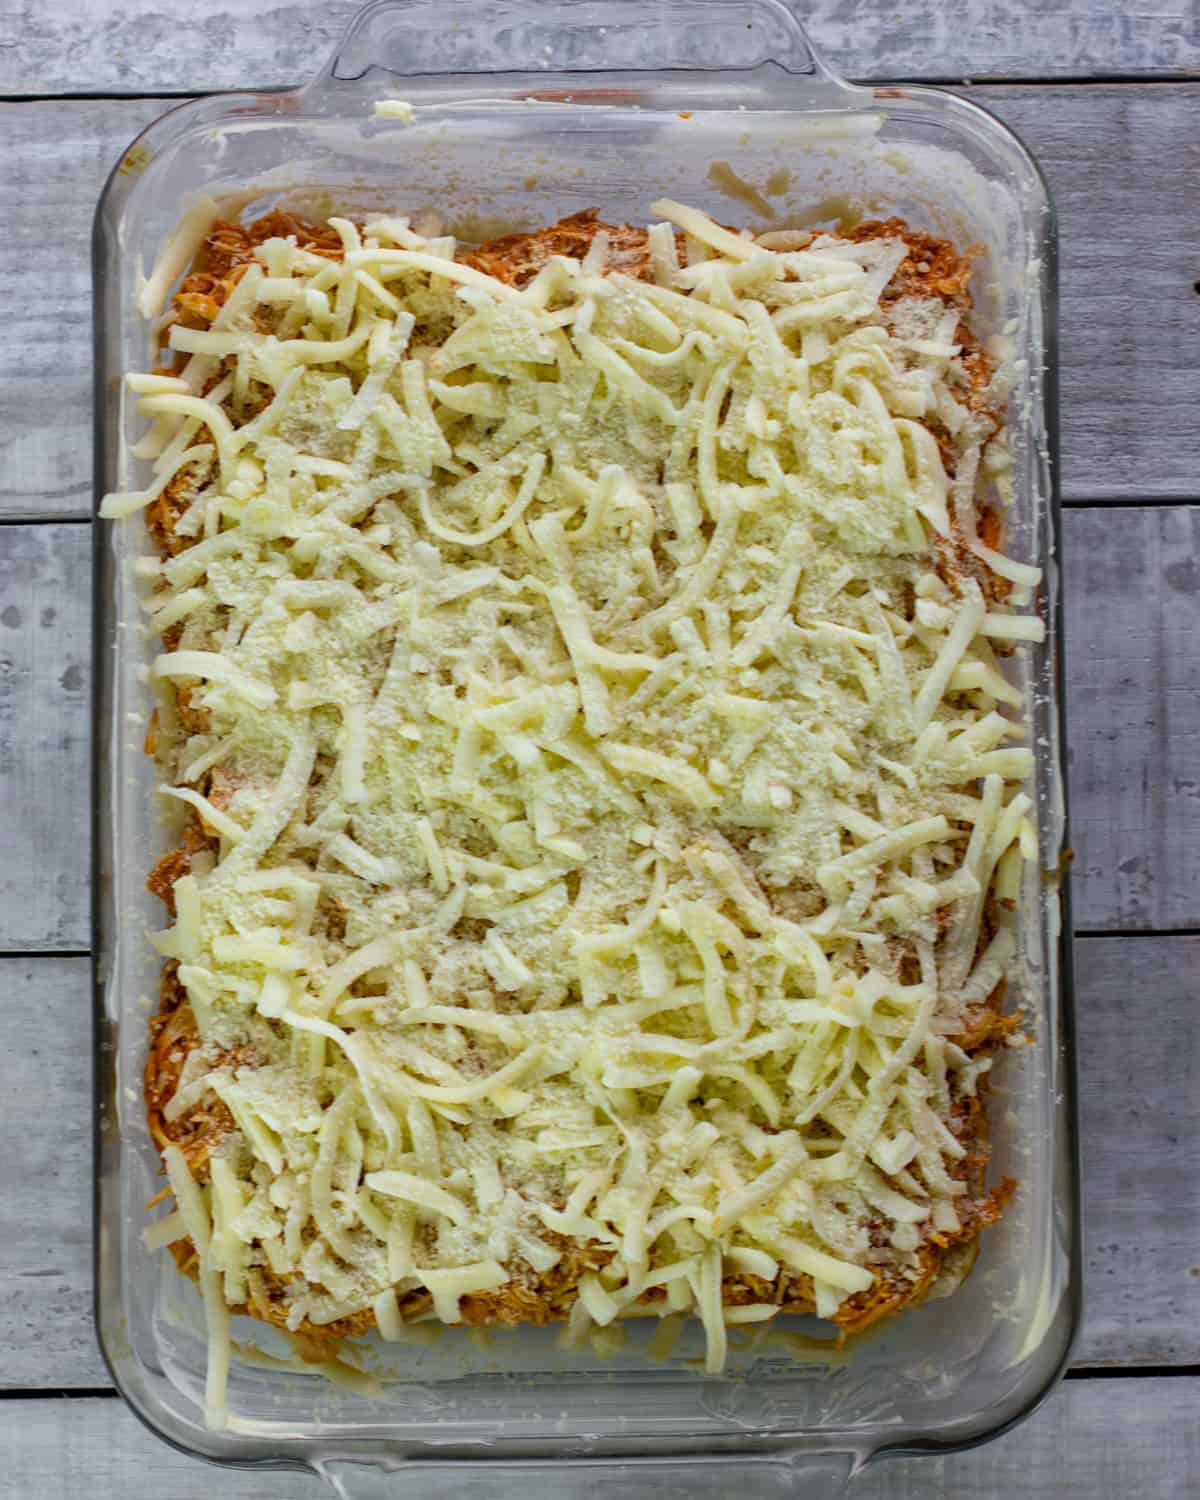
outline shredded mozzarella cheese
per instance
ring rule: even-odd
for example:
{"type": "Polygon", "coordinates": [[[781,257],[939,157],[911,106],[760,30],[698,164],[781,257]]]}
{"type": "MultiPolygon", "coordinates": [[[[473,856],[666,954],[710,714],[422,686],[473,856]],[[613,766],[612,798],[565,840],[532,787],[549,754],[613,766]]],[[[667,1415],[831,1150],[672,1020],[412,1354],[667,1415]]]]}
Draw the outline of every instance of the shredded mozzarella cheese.
{"type": "MultiPolygon", "coordinates": [[[[768,1303],[722,1311],[723,1274],[808,1276],[822,1314],[872,1286],[874,1267],[911,1265],[904,1224],[950,1224],[961,1185],[945,1081],[973,1065],[942,1037],[1004,977],[1015,947],[1005,928],[976,956],[985,896],[1012,849],[1035,857],[1026,750],[999,744],[1018,729],[994,705],[1020,703],[987,643],[1036,641],[1041,622],[986,603],[973,577],[951,587],[929,569],[933,541],[952,529],[938,444],[911,414],[948,399],[945,343],[890,334],[878,302],[903,249],[893,241],[770,249],[666,199],[656,206],[696,252],[681,270],[670,228],[651,230],[655,281],[602,274],[605,244],[581,264],[557,258],[523,290],[496,281],[396,219],[337,224],[341,261],[269,240],[211,330],[173,328],[174,349],[235,364],[236,378],[204,397],[175,379],[134,379],[163,445],[150,486],[105,500],[104,515],[128,516],[185,469],[205,495],[195,542],[155,574],[154,619],[179,631],[153,672],[186,685],[193,713],[164,735],[169,796],[191,804],[222,847],[175,886],[177,925],[159,944],[174,956],[205,1041],[258,1058],[218,1081],[239,1129],[228,1140],[223,1192],[198,1186],[174,1147],[166,1155],[180,1214],[152,1232],[160,1244],[186,1227],[196,1246],[215,1349],[209,1415],[219,1417],[229,1336],[216,1266],[236,1286],[263,1263],[297,1281],[292,1326],[371,1308],[386,1339],[404,1335],[397,1291],[426,1287],[443,1322],[458,1321],[462,1296],[498,1294],[521,1269],[557,1263],[546,1229],[602,1246],[612,1263],[583,1277],[568,1336],[607,1326],[646,1288],[704,1321],[710,1371],[723,1365],[727,1325],[772,1317],[768,1303]],[[934,963],[938,908],[949,907],[953,942],[934,963]],[[940,1100],[925,1070],[938,1055],[940,1100]]],[[[974,557],[1024,588],[1037,574],[972,540],[974,557]]],[[[176,244],[142,296],[155,307],[182,261],[176,244]]]]}

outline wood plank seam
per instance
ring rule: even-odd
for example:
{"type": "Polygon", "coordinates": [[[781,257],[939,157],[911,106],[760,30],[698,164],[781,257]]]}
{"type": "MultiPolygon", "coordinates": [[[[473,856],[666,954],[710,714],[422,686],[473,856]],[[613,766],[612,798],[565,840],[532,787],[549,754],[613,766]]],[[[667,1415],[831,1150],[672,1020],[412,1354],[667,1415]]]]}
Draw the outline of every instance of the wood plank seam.
{"type": "Polygon", "coordinates": [[[0,949],[0,960],[77,959],[87,959],[91,957],[92,951],[91,947],[70,949],[0,949]]]}
{"type": "Polygon", "coordinates": [[[1082,939],[1143,938],[1147,939],[1185,937],[1200,937],[1200,926],[1182,926],[1178,927],[1098,928],[1074,928],[1072,934],[1075,940],[1082,939]]]}
{"type": "MultiPolygon", "coordinates": [[[[867,75],[847,75],[846,81],[856,87],[877,87],[889,85],[942,88],[969,94],[973,88],[1000,87],[1067,90],[1094,87],[1152,88],[1200,83],[1200,69],[1141,74],[1134,72],[1098,72],[1060,75],[975,71],[943,75],[900,74],[883,77],[867,75]]],[[[27,104],[63,104],[100,102],[133,103],[156,99],[175,102],[212,98],[231,93],[270,94],[292,92],[306,86],[305,81],[259,85],[247,83],[234,88],[71,91],[67,93],[39,92],[0,94],[0,107],[27,104]]]]}
{"type": "Polygon", "coordinates": [[[1092,510],[1110,512],[1117,508],[1137,510],[1200,504],[1200,490],[1194,494],[1180,498],[1163,496],[1130,497],[1122,496],[1118,499],[1062,497],[1061,504],[1064,510],[1081,511],[1092,510]]]}

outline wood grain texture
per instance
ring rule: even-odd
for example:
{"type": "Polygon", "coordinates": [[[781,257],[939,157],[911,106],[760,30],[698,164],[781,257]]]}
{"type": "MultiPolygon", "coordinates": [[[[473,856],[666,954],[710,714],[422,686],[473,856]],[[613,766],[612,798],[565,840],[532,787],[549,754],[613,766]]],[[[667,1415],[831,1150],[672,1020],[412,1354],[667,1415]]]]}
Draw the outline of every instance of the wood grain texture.
{"type": "Polygon", "coordinates": [[[90,528],[82,523],[39,527],[0,526],[0,815],[4,855],[0,865],[0,950],[84,949],[90,942],[87,893],[90,636],[90,528]]]}
{"type": "Polygon", "coordinates": [[[1196,184],[1200,182],[1200,139],[1194,127],[1200,87],[999,88],[971,90],[970,96],[994,111],[1023,138],[1046,174],[1058,210],[1060,241],[1060,367],[1063,495],[1087,502],[1200,497],[1200,456],[1195,413],[1200,409],[1200,298],[1195,289],[1200,263],[1195,247],[1196,184]]]}
{"type": "MultiPolygon", "coordinates": [[[[1193,1020],[1195,975],[1200,972],[1200,938],[1120,938],[1079,940],[1077,961],[1088,1312],[1076,1365],[1182,1366],[1200,1363],[1200,1033],[1193,1020]]],[[[21,1140],[20,1153],[0,1182],[0,1389],[107,1386],[108,1381],[91,1333],[88,967],[83,959],[0,959],[0,992],[5,993],[12,1034],[23,1039],[21,1047],[0,1048],[0,1126],[8,1140],[21,1140]],[[39,1093],[36,1111],[29,1111],[27,1088],[31,1053],[36,1063],[39,1093]]]]}
{"type": "MultiPolygon", "coordinates": [[[[8,1043],[0,1049],[0,1128],[7,1146],[0,1182],[0,1389],[107,1386],[109,1382],[92,1331],[91,1074],[90,961],[80,958],[11,958],[0,960],[8,1043]]],[[[30,1490],[29,1495],[57,1492],[30,1490]]]]}
{"type": "MultiPolygon", "coordinates": [[[[1073,500],[1190,499],[1200,494],[1195,414],[1200,407],[1200,298],[1192,288],[1200,267],[1194,251],[1194,198],[1183,186],[1200,178],[1200,144],[1193,126],[1200,101],[1200,84],[1057,88],[980,88],[969,93],[1015,126],[1042,161],[1057,199],[1062,227],[1062,373],[1063,493],[1073,500]]],[[[6,201],[22,204],[0,246],[0,270],[10,291],[8,332],[0,356],[0,517],[86,516],[91,511],[91,350],[89,250],[92,211],[108,170],[134,134],[165,108],[168,101],[142,100],[19,104],[0,110],[0,188],[6,201]],[[55,254],[44,255],[47,224],[55,225],[55,254]]]]}
{"type": "MultiPolygon", "coordinates": [[[[1200,512],[1193,506],[1069,510],[1064,516],[1069,769],[1073,820],[1075,921],[1082,930],[1200,927],[1200,512]]],[[[0,951],[72,950],[87,946],[87,896],[88,550],[86,526],[0,526],[0,769],[0,817],[13,858],[0,867],[0,951]]]]}
{"type": "MultiPolygon", "coordinates": [[[[358,0],[300,0],[249,7],[222,0],[199,11],[185,0],[128,0],[118,8],[99,0],[62,0],[52,8],[30,0],[16,0],[0,18],[0,94],[145,93],[291,85],[309,80],[324,64],[359,7],[358,0]]],[[[859,0],[812,0],[800,8],[813,40],[831,64],[852,77],[867,79],[948,79],[1000,77],[1075,77],[1200,69],[1200,37],[1190,0],[1163,0],[1117,8],[1098,0],[1053,0],[1032,7],[1017,0],[914,0],[900,9],[867,4],[859,0]]]]}
{"type": "Polygon", "coordinates": [[[1196,984],[1200,971],[1200,936],[1164,938],[1097,938],[1076,940],[1076,1004],[1086,1266],[1084,1331],[1075,1353],[1076,1365],[1200,1365],[1200,1030],[1195,1023],[1196,984]]]}
{"type": "MultiPolygon", "coordinates": [[[[1200,1392],[1200,1377],[1065,1381],[1038,1412],[1014,1431],[980,1449],[947,1457],[880,1461],[856,1478],[846,1492],[850,1500],[993,1500],[1002,1495],[1052,1496],[1056,1500],[1121,1500],[1130,1495],[1154,1496],[1154,1500],[1192,1500],[1200,1457],[1200,1428],[1194,1419],[1200,1392]]],[[[139,1425],[121,1401],[102,1399],[42,1399],[0,1404],[0,1446],[6,1454],[0,1489],[2,1500],[81,1494],[139,1500],[208,1500],[215,1493],[228,1500],[327,1500],[332,1491],[312,1474],[217,1470],[170,1450],[139,1425]]],[[[667,1500],[685,1500],[691,1492],[674,1480],[669,1469],[657,1469],[641,1489],[635,1480],[609,1492],[580,1483],[563,1487],[561,1478],[523,1476],[519,1488],[491,1475],[468,1485],[465,1480],[397,1473],[373,1489],[348,1487],[347,1495],[403,1495],[406,1500],[439,1500],[448,1493],[479,1500],[520,1493],[532,1500],[575,1500],[583,1496],[653,1494],[667,1500]]],[[[731,1494],[740,1477],[730,1471],[731,1494]]]]}
{"type": "Polygon", "coordinates": [[[1072,796],[1076,919],[1080,928],[1200,927],[1200,508],[1165,507],[1069,511],[1064,546],[1067,623],[1069,779],[1072,796]]]}
{"type": "Polygon", "coordinates": [[[0,517],[89,516],[92,509],[92,354],[90,236],[95,203],[110,171],[135,133],[164,111],[169,101],[143,100],[114,104],[78,101],[67,105],[6,105],[0,111],[0,192],[21,210],[9,216],[0,250],[0,273],[6,285],[7,336],[0,346],[0,517]],[[52,236],[53,252],[47,253],[47,236],[52,236]]]}

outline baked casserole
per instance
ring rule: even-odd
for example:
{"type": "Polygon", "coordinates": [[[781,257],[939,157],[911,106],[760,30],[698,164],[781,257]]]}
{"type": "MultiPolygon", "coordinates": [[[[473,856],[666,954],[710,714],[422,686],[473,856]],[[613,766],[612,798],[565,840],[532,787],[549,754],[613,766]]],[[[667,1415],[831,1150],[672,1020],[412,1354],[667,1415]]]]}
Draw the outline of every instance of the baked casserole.
{"type": "Polygon", "coordinates": [[[396,216],[199,223],[171,248],[142,291],[162,341],[161,364],[128,380],[151,424],[136,453],[154,465],[147,490],[106,497],[102,515],[144,515],[156,551],[144,561],[156,705],[148,738],[180,836],[149,877],[172,920],[154,939],[165,963],[145,1075],[146,1105],[175,1206],[146,1233],[200,1283],[211,1333],[209,1415],[221,1413],[231,1311],[274,1323],[312,1360],[373,1327],[392,1340],[414,1324],[564,1324],[563,1338],[611,1348],[628,1316],[660,1317],[663,1349],[686,1317],[703,1320],[709,1371],[723,1368],[729,1328],[812,1312],[850,1333],[956,1284],[1013,1186],[989,1183],[985,1093],[996,1050],[1022,1039],[1004,1004],[1022,862],[1037,855],[1021,692],[1006,661],[1043,630],[1029,609],[1040,575],[1002,552],[1008,468],[1001,375],[970,327],[970,255],[899,220],[751,235],[664,199],[650,228],[605,224],[588,211],[541,230],[466,247],[431,223],[396,216]]]}

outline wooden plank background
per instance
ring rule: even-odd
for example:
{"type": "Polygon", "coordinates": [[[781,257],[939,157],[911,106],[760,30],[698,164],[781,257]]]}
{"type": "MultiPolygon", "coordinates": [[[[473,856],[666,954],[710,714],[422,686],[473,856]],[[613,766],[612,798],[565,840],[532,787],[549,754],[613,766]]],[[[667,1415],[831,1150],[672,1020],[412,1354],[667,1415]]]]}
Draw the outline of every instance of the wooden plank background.
{"type": "MultiPolygon", "coordinates": [[[[100,0],[72,0],[49,7],[36,0],[12,0],[0,17],[0,92],[19,95],[109,92],[145,94],[286,86],[309,80],[325,63],[359,6],[358,0],[295,0],[251,6],[220,0],[201,9],[189,0],[124,0],[118,8],[100,0]]],[[[1200,30],[1192,0],[1138,0],[1119,6],[1100,0],[911,0],[903,5],[873,5],[841,0],[813,0],[797,6],[815,43],[846,76],[862,79],[951,80],[993,78],[1082,78],[1193,73],[1200,69],[1200,30]]]]}
{"type": "MultiPolygon", "coordinates": [[[[1093,1500],[1097,1497],[1139,1496],[1152,1500],[1194,1500],[1200,1460],[1200,1430],[1195,1419],[1195,1390],[1192,1380],[1150,1377],[1067,1381],[1054,1397],[1052,1422],[1044,1414],[984,1448],[948,1457],[884,1460],[855,1479],[847,1493],[855,1500],[996,1500],[1003,1496],[1028,1496],[1046,1500],[1093,1500]]],[[[12,1497],[73,1496],[86,1481],[89,1495],[135,1500],[243,1500],[329,1500],[332,1491],[314,1476],[299,1473],[217,1471],[169,1450],[144,1430],[119,1400],[34,1400],[0,1404],[0,1439],[12,1497]]],[[[397,1474],[389,1486],[369,1491],[414,1500],[442,1500],[448,1493],[476,1500],[499,1500],[503,1490],[397,1474]]],[[[656,1472],[653,1494],[663,1500],[690,1500],[690,1490],[678,1488],[662,1470],[656,1472]]],[[[530,1500],[565,1500],[584,1491],[522,1485],[519,1492],[530,1500]]],[[[798,1474],[796,1496],[809,1494],[798,1474]]]]}
{"type": "Polygon", "coordinates": [[[0,826],[4,831],[4,858],[0,862],[0,950],[61,951],[87,949],[89,941],[88,887],[89,703],[91,670],[90,527],[85,524],[0,527],[0,826]]]}
{"type": "Polygon", "coordinates": [[[1069,778],[1076,863],[1075,918],[1079,929],[1162,929],[1200,926],[1200,507],[1182,506],[1073,509],[1065,512],[1064,571],[1069,778]]]}
{"type": "MultiPolygon", "coordinates": [[[[855,1481],[858,1496],[985,1500],[1006,1493],[1169,1500],[1196,1495],[1200,1450],[1200,1031],[1193,1020],[1200,969],[1200,330],[1197,196],[1200,174],[1200,10],[1192,0],[1114,7],[1105,0],[916,0],[901,7],[815,0],[806,7],[813,38],[850,77],[976,80],[967,92],[1017,129],[1042,161],[1058,203],[1062,236],[1062,362],[1068,713],[1073,821],[1088,1313],[1070,1377],[1033,1420],[975,1453],[883,1465],[855,1481]]],[[[89,233],[96,193],[127,142],[177,96],[223,88],[290,85],[313,76],[356,6],[347,0],[197,7],[179,0],[11,1],[0,29],[0,185],[10,212],[0,247],[7,316],[0,363],[0,979],[12,1044],[0,1050],[0,1125],[8,1141],[0,1185],[0,1498],[74,1494],[207,1500],[215,1485],[232,1500],[328,1493],[310,1476],[212,1472],[163,1448],[114,1400],[90,1330],[90,1040],[87,950],[87,779],[91,474],[89,233]]]]}
{"type": "MultiPolygon", "coordinates": [[[[1195,247],[1195,185],[1200,179],[1200,83],[1175,85],[971,88],[968,95],[992,109],[1021,134],[1044,166],[1058,206],[1062,245],[1062,373],[1063,493],[1070,502],[1192,498],[1196,494],[1195,415],[1200,406],[1200,296],[1193,290],[1200,266],[1195,247]]],[[[23,206],[0,241],[0,271],[8,291],[7,338],[0,347],[0,517],[87,517],[91,507],[91,348],[89,246],[94,203],[111,167],[132,138],[172,101],[139,99],[35,102],[0,109],[0,197],[23,206]],[[47,226],[53,226],[55,254],[45,256],[47,226]]]]}

